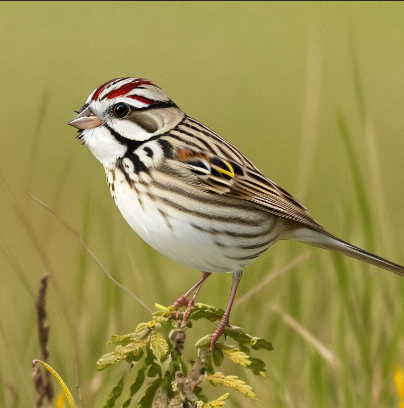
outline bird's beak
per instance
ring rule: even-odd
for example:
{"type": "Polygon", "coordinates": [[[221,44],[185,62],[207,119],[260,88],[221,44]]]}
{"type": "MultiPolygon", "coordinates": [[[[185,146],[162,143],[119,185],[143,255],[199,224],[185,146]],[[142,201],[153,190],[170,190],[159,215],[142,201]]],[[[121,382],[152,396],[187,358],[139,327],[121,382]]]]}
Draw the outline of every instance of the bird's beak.
{"type": "Polygon", "coordinates": [[[103,123],[101,119],[97,116],[93,114],[89,108],[87,106],[87,108],[77,115],[76,118],[69,122],[68,125],[70,125],[82,130],[95,128],[95,127],[99,126],[103,123]]]}

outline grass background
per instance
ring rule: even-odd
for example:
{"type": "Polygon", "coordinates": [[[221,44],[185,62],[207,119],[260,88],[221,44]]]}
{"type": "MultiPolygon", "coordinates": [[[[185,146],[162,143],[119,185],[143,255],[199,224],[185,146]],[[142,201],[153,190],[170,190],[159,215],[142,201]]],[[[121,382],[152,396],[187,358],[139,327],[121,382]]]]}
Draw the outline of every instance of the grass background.
{"type": "MultiPolygon", "coordinates": [[[[84,407],[101,407],[122,372],[118,367],[96,374],[96,360],[111,348],[105,345],[111,335],[131,332],[138,323],[149,319],[149,313],[109,280],[76,239],[52,214],[26,195],[26,190],[57,211],[60,217],[75,229],[113,276],[153,307],[153,303],[170,304],[193,283],[199,275],[153,251],[124,222],[109,194],[101,164],[75,138],[74,130],[66,126],[92,90],[107,80],[121,76],[144,76],[163,88],[183,110],[220,133],[256,163],[263,172],[306,204],[314,218],[338,236],[404,265],[403,242],[404,61],[403,2],[171,2],[89,3],[1,2],[0,7],[0,166],[1,182],[0,209],[0,406],[34,407],[31,360],[39,357],[36,323],[35,298],[41,274],[46,270],[51,275],[47,301],[50,330],[50,363],[73,390],[75,382],[74,360],[78,360],[78,372],[84,407]]],[[[251,333],[269,339],[276,348],[265,359],[268,366],[267,379],[242,378],[252,384],[259,398],[257,405],[234,393],[228,405],[235,407],[391,407],[399,405],[393,381],[394,368],[404,365],[404,279],[385,271],[293,242],[281,242],[245,270],[238,298],[255,286],[261,290],[234,308],[231,321],[251,333]],[[308,258],[261,289],[264,279],[301,255],[308,258]]],[[[198,300],[224,308],[231,282],[229,274],[211,277],[198,300]]],[[[214,328],[198,326],[190,336],[189,344],[214,328]]],[[[225,390],[210,388],[212,398],[223,394],[225,390]]],[[[224,367],[225,374],[237,373],[233,366],[224,367]]]]}

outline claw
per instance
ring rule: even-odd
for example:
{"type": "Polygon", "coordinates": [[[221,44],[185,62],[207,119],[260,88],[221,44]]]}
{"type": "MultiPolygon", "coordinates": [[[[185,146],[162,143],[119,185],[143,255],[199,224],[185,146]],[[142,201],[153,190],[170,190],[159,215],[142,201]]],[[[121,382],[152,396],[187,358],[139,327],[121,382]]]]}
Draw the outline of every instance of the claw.
{"type": "Polygon", "coordinates": [[[194,306],[194,298],[192,298],[191,301],[188,302],[187,308],[185,311],[183,315],[183,319],[180,325],[180,328],[184,329],[187,325],[188,320],[190,313],[192,310],[194,306]]]}
{"type": "Polygon", "coordinates": [[[181,306],[185,306],[188,305],[189,301],[185,296],[186,295],[182,295],[178,300],[174,302],[173,306],[175,309],[179,309],[181,306]]]}

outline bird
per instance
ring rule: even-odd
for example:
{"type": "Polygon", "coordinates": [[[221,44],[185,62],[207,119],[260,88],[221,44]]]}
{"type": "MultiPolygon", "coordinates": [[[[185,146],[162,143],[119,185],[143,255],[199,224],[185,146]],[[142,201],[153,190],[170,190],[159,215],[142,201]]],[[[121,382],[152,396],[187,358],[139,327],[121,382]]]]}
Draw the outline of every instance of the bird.
{"type": "Polygon", "coordinates": [[[134,231],[148,244],[172,260],[202,272],[202,276],[195,285],[174,303],[175,308],[185,305],[192,306],[203,283],[211,274],[232,272],[232,286],[226,309],[211,339],[211,351],[229,323],[231,309],[244,268],[264,253],[277,241],[290,239],[340,253],[404,276],[404,267],[377,256],[340,239],[330,233],[310,216],[306,207],[285,190],[266,177],[256,166],[233,145],[211,129],[185,113],[157,86],[148,79],[135,77],[122,77],[107,81],[93,91],[75,117],[68,124],[78,129],[78,136],[104,167],[110,192],[123,217],[134,231]]]}

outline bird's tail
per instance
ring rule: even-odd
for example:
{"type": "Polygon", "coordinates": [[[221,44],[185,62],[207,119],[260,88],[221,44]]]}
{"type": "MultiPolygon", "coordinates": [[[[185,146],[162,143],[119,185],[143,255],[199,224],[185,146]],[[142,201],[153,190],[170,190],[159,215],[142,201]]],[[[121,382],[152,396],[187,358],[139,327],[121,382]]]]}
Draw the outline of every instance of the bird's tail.
{"type": "Polygon", "coordinates": [[[330,234],[317,231],[306,227],[302,227],[293,230],[291,238],[301,242],[337,252],[352,257],[398,274],[404,277],[404,267],[387,260],[348,243],[330,234]]]}

